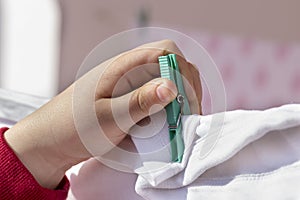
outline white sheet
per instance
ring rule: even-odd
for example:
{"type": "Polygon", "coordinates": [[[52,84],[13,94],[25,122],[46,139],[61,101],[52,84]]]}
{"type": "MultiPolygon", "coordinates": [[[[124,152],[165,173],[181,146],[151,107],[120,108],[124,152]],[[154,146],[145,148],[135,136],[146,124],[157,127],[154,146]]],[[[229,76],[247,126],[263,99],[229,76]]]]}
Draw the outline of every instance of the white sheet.
{"type": "MultiPolygon", "coordinates": [[[[136,185],[136,191],[146,199],[153,199],[157,200],[164,199],[233,199],[300,199],[300,194],[298,188],[300,184],[300,105],[287,105],[279,108],[262,111],[233,111],[225,114],[225,118],[223,123],[212,123],[213,116],[189,117],[185,119],[184,130],[184,138],[191,135],[196,135],[191,149],[185,152],[182,164],[173,163],[166,167],[157,171],[148,173],[140,173],[136,185]],[[202,155],[203,148],[207,147],[207,141],[217,133],[218,127],[222,130],[216,144],[206,156],[202,155]],[[200,125],[195,129],[190,121],[196,121],[200,121],[200,125]]],[[[145,162],[143,168],[148,168],[150,162],[145,162]]]]}

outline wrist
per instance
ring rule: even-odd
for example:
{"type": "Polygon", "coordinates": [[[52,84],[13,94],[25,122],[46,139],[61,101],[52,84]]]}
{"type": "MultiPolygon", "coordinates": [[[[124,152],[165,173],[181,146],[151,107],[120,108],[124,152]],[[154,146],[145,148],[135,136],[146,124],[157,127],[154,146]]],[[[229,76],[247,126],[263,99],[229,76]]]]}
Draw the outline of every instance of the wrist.
{"type": "MultiPolygon", "coordinates": [[[[47,155],[43,152],[46,149],[40,149],[34,140],[28,141],[28,137],[23,135],[25,137],[19,137],[21,136],[15,129],[11,129],[5,132],[4,137],[7,143],[14,152],[15,154],[40,185],[45,188],[52,189],[56,188],[59,183],[62,179],[64,175],[64,168],[61,164],[57,165],[51,157],[51,153],[47,151],[47,155]]],[[[24,134],[27,134],[26,131],[23,131],[24,134]]]]}

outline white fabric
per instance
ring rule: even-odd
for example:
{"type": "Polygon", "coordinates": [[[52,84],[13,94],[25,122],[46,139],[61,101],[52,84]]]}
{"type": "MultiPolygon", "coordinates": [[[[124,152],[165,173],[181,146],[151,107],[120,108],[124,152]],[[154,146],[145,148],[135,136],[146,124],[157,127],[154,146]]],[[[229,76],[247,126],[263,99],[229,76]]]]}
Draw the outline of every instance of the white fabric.
{"type": "MultiPolygon", "coordinates": [[[[186,147],[193,147],[185,149],[184,155],[182,163],[170,163],[159,169],[147,173],[146,171],[153,166],[153,162],[148,160],[144,162],[144,166],[137,170],[139,174],[136,184],[136,192],[146,199],[152,199],[156,200],[165,199],[242,199],[300,199],[300,193],[298,190],[300,183],[300,105],[287,105],[277,108],[271,109],[264,111],[235,111],[206,116],[193,116],[185,117],[183,124],[183,134],[186,147]],[[213,146],[207,155],[203,154],[204,149],[213,146]],[[218,136],[218,130],[222,131],[218,136]],[[217,137],[217,143],[213,144],[217,137]],[[224,116],[224,121],[220,120],[224,116]]],[[[139,151],[142,151],[142,146],[138,144],[141,141],[133,139],[139,151]]]]}
{"type": "Polygon", "coordinates": [[[28,115],[33,112],[44,104],[49,101],[49,99],[20,93],[13,91],[7,90],[0,88],[0,127],[10,127],[14,125],[14,124],[28,115]]]}

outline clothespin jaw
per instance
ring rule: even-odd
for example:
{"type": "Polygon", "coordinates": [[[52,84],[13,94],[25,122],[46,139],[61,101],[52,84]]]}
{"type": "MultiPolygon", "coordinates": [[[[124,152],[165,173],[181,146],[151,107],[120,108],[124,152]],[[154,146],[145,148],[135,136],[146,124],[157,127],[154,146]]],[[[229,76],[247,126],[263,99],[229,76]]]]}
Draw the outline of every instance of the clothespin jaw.
{"type": "Polygon", "coordinates": [[[169,125],[169,133],[171,148],[171,158],[172,162],[181,162],[182,160],[184,149],[184,144],[182,136],[182,131],[181,116],[184,114],[191,114],[187,98],[185,92],[182,79],[179,68],[176,58],[176,54],[168,54],[168,55],[158,57],[159,61],[161,77],[166,78],[174,82],[177,88],[178,92],[176,99],[169,104],[165,107],[167,114],[167,121],[169,125]]]}

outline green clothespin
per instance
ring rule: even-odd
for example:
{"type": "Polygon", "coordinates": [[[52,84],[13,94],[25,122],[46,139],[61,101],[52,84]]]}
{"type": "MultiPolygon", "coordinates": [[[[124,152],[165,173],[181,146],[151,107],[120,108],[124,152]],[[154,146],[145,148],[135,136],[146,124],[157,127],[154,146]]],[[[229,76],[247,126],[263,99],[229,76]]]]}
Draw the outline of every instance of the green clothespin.
{"type": "Polygon", "coordinates": [[[184,144],[182,136],[182,128],[181,117],[183,114],[187,115],[191,113],[188,102],[185,92],[182,79],[179,68],[176,58],[176,54],[169,54],[165,56],[160,56],[158,59],[159,61],[161,77],[163,78],[167,78],[175,83],[177,87],[178,93],[176,99],[169,104],[165,107],[167,114],[167,119],[169,126],[169,135],[170,139],[171,149],[172,159],[171,157],[172,162],[181,162],[182,160],[184,149],[184,144]]]}

